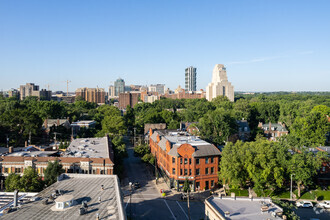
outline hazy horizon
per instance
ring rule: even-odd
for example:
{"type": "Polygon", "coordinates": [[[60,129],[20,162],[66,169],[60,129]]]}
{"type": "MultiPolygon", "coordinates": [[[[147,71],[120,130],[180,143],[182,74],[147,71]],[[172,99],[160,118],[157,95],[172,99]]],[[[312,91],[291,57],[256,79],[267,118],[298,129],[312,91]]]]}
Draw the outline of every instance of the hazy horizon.
{"type": "Polygon", "coordinates": [[[184,87],[185,67],[193,66],[197,68],[197,90],[204,89],[211,81],[213,68],[217,64],[224,64],[227,69],[228,79],[237,91],[265,92],[282,91],[330,91],[329,43],[330,35],[329,25],[330,17],[329,11],[330,1],[286,1],[173,1],[82,1],[74,0],[42,1],[38,0],[24,1],[0,1],[0,90],[8,90],[30,82],[39,85],[41,89],[49,86],[52,91],[66,91],[66,80],[70,80],[69,91],[73,92],[76,88],[85,87],[106,89],[119,77],[123,78],[127,85],[134,84],[139,85],[164,84],[172,90],[179,86],[184,87]]]}

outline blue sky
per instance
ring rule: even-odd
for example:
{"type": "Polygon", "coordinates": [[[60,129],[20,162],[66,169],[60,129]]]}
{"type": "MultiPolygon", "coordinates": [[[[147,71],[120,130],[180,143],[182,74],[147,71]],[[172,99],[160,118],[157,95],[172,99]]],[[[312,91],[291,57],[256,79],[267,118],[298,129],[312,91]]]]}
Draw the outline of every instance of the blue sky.
{"type": "Polygon", "coordinates": [[[330,1],[283,1],[251,1],[216,1],[206,0],[202,1],[182,0],[125,1],[59,0],[20,1],[0,0],[0,89],[7,90],[29,82],[34,82],[44,89],[48,83],[51,90],[66,90],[66,80],[70,80],[69,90],[73,91],[80,87],[95,87],[106,88],[119,77],[123,78],[127,84],[142,84],[163,83],[173,90],[179,85],[184,86],[184,69],[191,65],[197,68],[197,89],[204,89],[211,80],[213,67],[219,63],[227,67],[228,78],[234,86],[236,91],[330,91],[330,1]]]}

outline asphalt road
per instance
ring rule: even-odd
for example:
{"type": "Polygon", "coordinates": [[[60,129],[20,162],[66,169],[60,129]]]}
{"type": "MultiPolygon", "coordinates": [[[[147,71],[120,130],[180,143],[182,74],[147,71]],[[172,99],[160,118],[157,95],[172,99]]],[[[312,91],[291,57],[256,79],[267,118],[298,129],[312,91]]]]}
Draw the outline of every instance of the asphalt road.
{"type": "MultiPolygon", "coordinates": [[[[175,199],[174,197],[162,198],[154,182],[152,182],[154,177],[150,175],[145,165],[140,158],[134,156],[133,149],[130,145],[127,145],[127,149],[129,157],[124,160],[124,178],[121,183],[124,194],[124,206],[126,210],[127,216],[132,216],[132,219],[155,220],[155,219],[160,220],[174,219],[179,220],[188,220],[189,213],[188,212],[187,202],[175,199]],[[139,182],[141,186],[139,189],[133,190],[132,194],[130,194],[129,186],[129,182],[135,182],[135,180],[139,182]]],[[[204,204],[199,201],[195,200],[190,202],[190,215],[192,220],[197,220],[204,219],[204,204]]]]}
{"type": "Polygon", "coordinates": [[[324,220],[329,220],[330,218],[330,209],[313,208],[297,208],[297,210],[295,210],[296,214],[301,218],[299,219],[304,220],[317,219],[324,220]]]}

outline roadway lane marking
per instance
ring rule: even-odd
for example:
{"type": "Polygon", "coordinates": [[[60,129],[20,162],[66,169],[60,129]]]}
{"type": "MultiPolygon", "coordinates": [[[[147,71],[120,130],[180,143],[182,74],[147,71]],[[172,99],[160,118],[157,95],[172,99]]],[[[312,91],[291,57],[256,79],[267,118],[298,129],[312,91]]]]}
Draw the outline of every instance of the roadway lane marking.
{"type": "Polygon", "coordinates": [[[166,201],[167,200],[163,200],[171,213],[174,219],[176,220],[176,218],[173,213],[166,201]]]}
{"type": "Polygon", "coordinates": [[[187,219],[189,219],[187,215],[180,204],[179,203],[177,200],[176,202],[179,206],[185,215],[187,219]]]}
{"type": "Polygon", "coordinates": [[[125,209],[125,211],[127,207],[130,201],[130,200],[129,198],[126,204],[125,209]]]}

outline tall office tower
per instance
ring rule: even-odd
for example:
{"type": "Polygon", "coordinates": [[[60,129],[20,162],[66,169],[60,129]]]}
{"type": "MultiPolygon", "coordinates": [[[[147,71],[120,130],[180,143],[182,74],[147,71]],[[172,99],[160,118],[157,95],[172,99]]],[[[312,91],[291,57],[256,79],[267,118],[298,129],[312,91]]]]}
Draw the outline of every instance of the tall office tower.
{"type": "Polygon", "coordinates": [[[230,101],[234,101],[234,88],[228,80],[227,76],[226,69],[223,64],[216,64],[213,70],[212,81],[213,82],[209,83],[206,89],[206,99],[210,101],[218,96],[227,96],[230,101]]]}
{"type": "Polygon", "coordinates": [[[115,91],[115,96],[118,96],[118,98],[120,93],[124,93],[125,91],[125,81],[122,79],[121,78],[117,79],[114,83],[115,91]]]}
{"type": "Polygon", "coordinates": [[[185,91],[196,91],[196,68],[195,68],[191,66],[185,69],[185,91]]]}

